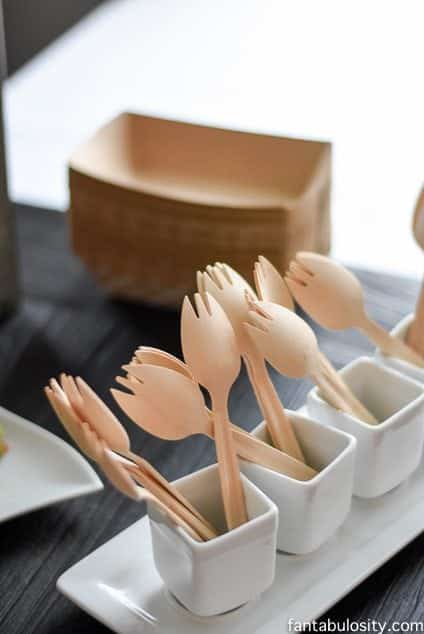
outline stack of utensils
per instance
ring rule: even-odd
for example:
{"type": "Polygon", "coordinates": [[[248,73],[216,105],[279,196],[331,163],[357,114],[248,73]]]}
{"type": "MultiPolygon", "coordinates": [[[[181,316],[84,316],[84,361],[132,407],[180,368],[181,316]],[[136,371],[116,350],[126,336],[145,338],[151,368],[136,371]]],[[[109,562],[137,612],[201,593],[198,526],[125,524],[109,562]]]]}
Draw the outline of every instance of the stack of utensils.
{"type": "MultiPolygon", "coordinates": [[[[197,274],[198,292],[194,297],[194,307],[187,296],[183,302],[181,324],[181,339],[185,362],[162,350],[143,346],[136,350],[129,364],[123,366],[127,377],[118,376],[116,381],[129,391],[111,390],[116,401],[131,420],[146,431],[163,439],[176,440],[201,432],[215,440],[228,530],[233,529],[247,521],[237,456],[299,480],[310,480],[317,472],[307,464],[283,405],[267,370],[266,361],[288,378],[309,377],[315,382],[324,398],[334,407],[371,425],[379,424],[376,417],[362,404],[319,348],[315,335],[309,325],[294,312],[294,299],[322,326],[334,330],[356,327],[362,331],[387,354],[424,368],[424,359],[403,342],[389,334],[365,315],[360,283],[351,272],[325,256],[307,252],[298,254],[291,264],[285,280],[265,257],[260,256],[254,266],[255,292],[248,282],[226,263],[218,263],[197,274]],[[264,443],[230,422],[227,405],[230,389],[239,375],[242,358],[265,421],[272,445],[264,443]],[[207,409],[200,386],[210,393],[212,409],[207,409]]],[[[217,534],[151,465],[130,451],[129,438],[123,426],[107,406],[82,379],[62,374],[59,382],[52,378],[46,393],[57,415],[71,437],[87,456],[97,462],[115,486],[134,499],[153,499],[197,538],[210,539],[217,534]]]]}
{"type": "Polygon", "coordinates": [[[376,498],[404,481],[420,463],[424,441],[424,391],[422,385],[386,367],[392,363],[402,363],[418,372],[424,372],[424,359],[419,348],[420,305],[407,337],[388,332],[367,315],[360,281],[348,270],[328,257],[309,252],[298,252],[284,276],[262,255],[253,265],[254,288],[228,264],[218,262],[197,273],[197,292],[183,301],[181,315],[182,360],[163,350],[145,346],[136,349],[116,380],[121,389],[111,388],[113,398],[128,418],[143,430],[164,440],[174,441],[198,434],[206,435],[215,442],[217,463],[171,484],[151,463],[131,450],[128,434],[118,418],[82,378],[62,374],[44,389],[49,401],[73,441],[87,457],[96,462],[108,480],[122,493],[135,501],[147,501],[155,565],[166,586],[188,610],[203,616],[230,610],[262,593],[273,581],[276,548],[294,554],[310,553],[327,540],[347,519],[353,495],[376,498]],[[361,357],[338,372],[317,344],[317,338],[308,323],[295,312],[295,302],[321,326],[335,330],[357,328],[379,348],[380,362],[361,357]],[[250,433],[231,422],[228,406],[230,392],[244,364],[264,421],[250,433]],[[286,409],[274,385],[268,365],[290,379],[307,377],[316,385],[307,396],[308,415],[286,409]],[[219,561],[236,580],[229,593],[221,585],[213,562],[219,561]],[[398,442],[402,443],[403,455],[397,458],[398,442]]]}
{"type": "MultiPolygon", "coordinates": [[[[180,332],[183,360],[161,349],[140,345],[124,365],[110,393],[122,412],[139,428],[165,441],[175,441],[202,433],[215,443],[217,463],[170,483],[148,460],[131,450],[129,437],[121,421],[82,378],[63,374],[49,382],[44,391],[63,426],[79,449],[100,468],[113,486],[130,499],[147,502],[154,565],[166,587],[186,609],[202,617],[227,612],[257,597],[273,584],[277,550],[292,554],[310,554],[328,540],[348,520],[353,496],[377,499],[403,482],[421,465],[424,441],[424,286],[418,299],[415,314],[407,316],[390,333],[367,314],[362,287],[356,276],[338,262],[314,252],[300,251],[289,261],[284,275],[263,255],[250,265],[254,286],[230,265],[219,261],[196,273],[197,292],[182,301],[180,332]],[[358,329],[376,348],[374,358],[361,357],[337,370],[319,346],[307,316],[327,330],[358,329]],[[228,406],[230,393],[243,365],[264,420],[249,433],[232,422],[228,406]],[[277,373],[295,379],[308,378],[314,385],[307,395],[306,407],[294,412],[286,408],[275,387],[270,365],[277,373]],[[295,312],[296,304],[302,308],[305,319],[295,312]]],[[[416,204],[412,231],[418,243],[424,250],[424,189],[416,204]]]]}

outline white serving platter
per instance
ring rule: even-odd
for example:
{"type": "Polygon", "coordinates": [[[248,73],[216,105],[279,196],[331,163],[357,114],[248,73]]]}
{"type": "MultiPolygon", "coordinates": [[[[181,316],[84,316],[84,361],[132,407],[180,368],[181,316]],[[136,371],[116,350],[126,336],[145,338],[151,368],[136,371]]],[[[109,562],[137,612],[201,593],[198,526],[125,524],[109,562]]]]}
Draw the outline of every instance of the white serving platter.
{"type": "Polygon", "coordinates": [[[9,450],[0,460],[0,523],[20,515],[61,501],[95,492],[103,488],[101,481],[86,460],[68,444],[53,434],[7,410],[0,407],[0,424],[4,430],[9,450]]]}
{"type": "Polygon", "coordinates": [[[424,468],[422,464],[407,481],[394,490],[374,500],[354,498],[351,511],[345,523],[334,537],[316,552],[306,556],[277,555],[276,579],[271,589],[255,601],[225,615],[209,618],[200,618],[190,614],[168,594],[155,568],[152,555],[149,524],[146,516],[125,530],[64,573],[58,581],[58,589],[74,603],[118,634],[193,634],[203,632],[210,634],[283,634],[289,631],[289,618],[306,623],[316,619],[415,537],[424,529],[424,468]]]}

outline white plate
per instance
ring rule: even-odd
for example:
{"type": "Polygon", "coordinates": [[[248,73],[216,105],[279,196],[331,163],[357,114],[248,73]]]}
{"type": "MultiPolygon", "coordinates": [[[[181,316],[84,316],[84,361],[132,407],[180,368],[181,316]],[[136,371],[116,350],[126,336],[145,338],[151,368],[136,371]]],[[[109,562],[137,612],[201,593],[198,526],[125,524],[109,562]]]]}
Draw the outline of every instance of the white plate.
{"type": "Polygon", "coordinates": [[[27,512],[64,500],[94,492],[104,487],[94,471],[84,458],[66,442],[42,428],[0,407],[0,423],[5,433],[5,440],[9,447],[9,452],[0,459],[0,523],[27,512]]]}
{"type": "Polygon", "coordinates": [[[64,573],[58,582],[58,589],[81,608],[119,634],[192,634],[205,631],[209,634],[283,634],[288,631],[289,618],[304,622],[316,619],[410,541],[424,529],[424,469],[421,465],[407,482],[385,495],[373,500],[354,499],[351,512],[343,526],[331,540],[314,554],[305,556],[293,556],[278,554],[275,584],[261,598],[229,614],[212,618],[201,618],[191,615],[167,594],[157,573],[152,559],[150,532],[147,518],[142,519],[121,533],[64,573]]]}

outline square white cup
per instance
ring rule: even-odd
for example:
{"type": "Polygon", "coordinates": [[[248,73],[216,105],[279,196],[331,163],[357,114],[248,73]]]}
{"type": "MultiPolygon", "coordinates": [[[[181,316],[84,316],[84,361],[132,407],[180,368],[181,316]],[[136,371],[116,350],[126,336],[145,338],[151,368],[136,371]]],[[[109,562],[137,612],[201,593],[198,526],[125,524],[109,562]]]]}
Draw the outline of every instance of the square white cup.
{"type": "MultiPolygon", "coordinates": [[[[276,505],[242,474],[243,484],[249,521],[243,525],[206,542],[196,542],[181,528],[174,525],[154,504],[148,503],[148,509],[152,538],[154,561],[157,569],[166,587],[185,608],[199,616],[218,615],[236,608],[257,597],[272,585],[275,573],[276,555],[276,539],[278,524],[278,511],[276,505]]],[[[225,529],[224,513],[217,465],[216,464],[179,479],[174,483],[195,507],[221,532],[225,529]]]]}
{"type": "Polygon", "coordinates": [[[322,399],[317,388],[312,389],[308,395],[307,404],[309,414],[322,423],[349,433],[357,439],[354,488],[354,495],[366,498],[373,498],[388,492],[406,479],[417,467],[421,459],[424,439],[424,386],[392,369],[378,364],[375,360],[365,357],[361,357],[344,367],[340,373],[353,392],[363,403],[381,422],[377,425],[370,425],[336,409],[322,399]]]}
{"type": "MultiPolygon", "coordinates": [[[[247,461],[241,460],[242,472],[276,503],[280,514],[277,541],[277,549],[292,554],[306,554],[315,550],[334,534],[347,517],[350,509],[353,488],[354,466],[354,457],[356,441],[353,437],[341,431],[324,426],[306,416],[287,410],[297,438],[306,458],[307,463],[319,472],[310,481],[300,481],[247,461]]],[[[264,421],[251,432],[256,437],[270,444],[271,443],[264,421]]]]}
{"type": "MultiPolygon", "coordinates": [[[[378,347],[375,352],[375,357],[378,362],[418,381],[424,384],[424,368],[420,368],[415,365],[403,360],[383,354],[381,350],[378,347]]],[[[392,329],[391,334],[404,341],[408,330],[414,318],[414,314],[410,314],[405,317],[392,329]]]]}

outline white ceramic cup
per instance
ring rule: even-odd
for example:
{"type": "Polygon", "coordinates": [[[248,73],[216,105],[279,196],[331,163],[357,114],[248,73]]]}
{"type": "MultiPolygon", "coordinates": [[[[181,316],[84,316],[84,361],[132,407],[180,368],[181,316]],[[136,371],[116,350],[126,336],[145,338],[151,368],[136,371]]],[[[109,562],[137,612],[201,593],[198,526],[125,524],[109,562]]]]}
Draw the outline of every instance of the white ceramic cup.
{"type": "MultiPolygon", "coordinates": [[[[218,615],[236,608],[257,597],[273,584],[276,560],[276,539],[278,524],[278,511],[276,505],[252,483],[242,476],[249,521],[236,529],[222,534],[216,538],[206,542],[196,542],[182,528],[175,526],[153,503],[147,503],[152,537],[154,563],[166,587],[185,608],[199,616],[218,615]]],[[[218,470],[216,464],[179,479],[174,483],[187,498],[218,530],[223,531],[225,526],[218,470]]]]}
{"type": "MultiPolygon", "coordinates": [[[[279,526],[277,540],[277,549],[292,554],[306,554],[315,550],[334,534],[349,513],[352,495],[354,471],[354,457],[356,441],[353,437],[343,432],[322,425],[306,416],[287,410],[297,438],[309,465],[317,470],[318,474],[308,481],[300,481],[250,462],[241,461],[243,473],[274,501],[279,510],[279,526]]],[[[266,442],[271,443],[264,421],[251,434],[266,442]]]]}
{"type": "MultiPolygon", "coordinates": [[[[420,368],[415,365],[401,359],[383,354],[381,350],[377,348],[375,352],[375,357],[378,362],[418,381],[424,384],[424,368],[420,368]]],[[[408,330],[414,318],[414,314],[410,314],[405,317],[392,329],[391,334],[404,341],[408,330]]]]}
{"type": "Polygon", "coordinates": [[[373,359],[362,357],[344,367],[340,373],[353,392],[376,417],[381,422],[377,425],[370,425],[342,412],[337,410],[322,399],[317,388],[312,389],[308,395],[307,406],[309,414],[322,423],[349,433],[357,438],[357,445],[354,488],[354,495],[366,498],[373,498],[388,492],[406,479],[417,467],[421,459],[424,437],[424,386],[392,369],[382,366],[373,359]]]}

